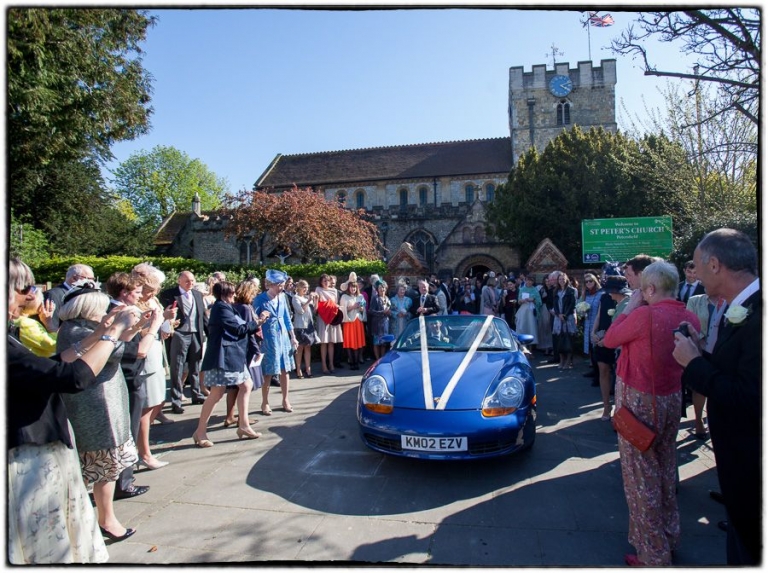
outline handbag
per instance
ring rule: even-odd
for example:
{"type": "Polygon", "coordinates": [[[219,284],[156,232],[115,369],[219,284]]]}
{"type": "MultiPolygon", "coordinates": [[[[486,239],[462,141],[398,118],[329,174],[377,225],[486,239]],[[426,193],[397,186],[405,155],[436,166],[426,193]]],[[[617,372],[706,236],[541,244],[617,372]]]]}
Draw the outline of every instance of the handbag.
{"type": "MultiPolygon", "coordinates": [[[[656,437],[656,432],[641,421],[627,408],[623,405],[614,412],[612,420],[613,427],[621,436],[641,452],[647,451],[653,443],[656,437]]],[[[655,378],[652,374],[654,427],[658,426],[656,406],[655,378]]],[[[651,310],[651,349],[653,349],[652,336],[652,312],[651,310]]],[[[624,398],[626,398],[626,385],[623,383],[624,398]]]]}

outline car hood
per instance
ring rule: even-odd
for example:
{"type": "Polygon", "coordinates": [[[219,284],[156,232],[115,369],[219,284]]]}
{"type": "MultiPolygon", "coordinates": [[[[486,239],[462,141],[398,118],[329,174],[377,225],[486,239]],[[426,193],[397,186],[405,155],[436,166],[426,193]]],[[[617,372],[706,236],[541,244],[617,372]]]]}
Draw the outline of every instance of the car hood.
{"type": "MultiPolygon", "coordinates": [[[[525,361],[519,353],[505,352],[476,352],[448,398],[445,410],[481,409],[482,401],[491,383],[495,381],[502,371],[506,372],[513,364],[525,361]]],[[[395,396],[395,408],[425,409],[425,395],[422,368],[421,352],[390,352],[379,364],[376,370],[393,382],[391,388],[395,396]]],[[[460,366],[466,354],[462,352],[430,352],[428,361],[433,399],[443,396],[450,381],[460,366]]]]}

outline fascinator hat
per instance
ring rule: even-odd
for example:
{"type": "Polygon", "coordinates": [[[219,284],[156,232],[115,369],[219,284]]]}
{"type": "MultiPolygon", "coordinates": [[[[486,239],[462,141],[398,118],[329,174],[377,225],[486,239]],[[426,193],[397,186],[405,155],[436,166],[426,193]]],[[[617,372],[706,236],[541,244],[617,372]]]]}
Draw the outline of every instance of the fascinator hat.
{"type": "Polygon", "coordinates": [[[351,272],[347,281],[341,284],[340,290],[345,292],[348,288],[348,284],[357,284],[357,276],[355,272],[353,272],[355,271],[351,272]]]}
{"type": "Polygon", "coordinates": [[[265,275],[265,279],[271,283],[275,284],[282,283],[286,282],[288,275],[283,271],[278,270],[274,269],[268,269],[265,275]]]}

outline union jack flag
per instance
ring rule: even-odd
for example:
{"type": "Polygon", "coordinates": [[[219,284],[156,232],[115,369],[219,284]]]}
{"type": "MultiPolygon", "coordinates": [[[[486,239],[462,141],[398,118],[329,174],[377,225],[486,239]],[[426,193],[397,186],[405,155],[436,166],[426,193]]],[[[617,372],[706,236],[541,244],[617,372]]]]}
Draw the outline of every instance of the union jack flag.
{"type": "Polygon", "coordinates": [[[614,20],[610,14],[606,14],[602,16],[599,15],[598,12],[591,12],[588,21],[589,25],[596,27],[606,27],[610,26],[614,24],[614,20]]]}

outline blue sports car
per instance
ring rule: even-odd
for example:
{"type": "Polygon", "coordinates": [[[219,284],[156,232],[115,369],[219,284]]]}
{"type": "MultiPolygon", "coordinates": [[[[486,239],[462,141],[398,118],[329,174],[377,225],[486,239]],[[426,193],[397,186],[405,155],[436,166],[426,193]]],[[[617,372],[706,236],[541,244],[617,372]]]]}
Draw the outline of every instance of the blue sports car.
{"type": "Polygon", "coordinates": [[[435,315],[411,320],[390,350],[366,372],[359,388],[357,410],[361,436],[367,447],[386,454],[427,459],[476,459],[504,455],[531,447],[535,439],[536,409],[536,388],[533,372],[521,345],[530,341],[532,337],[513,333],[503,319],[481,315],[435,315]]]}

